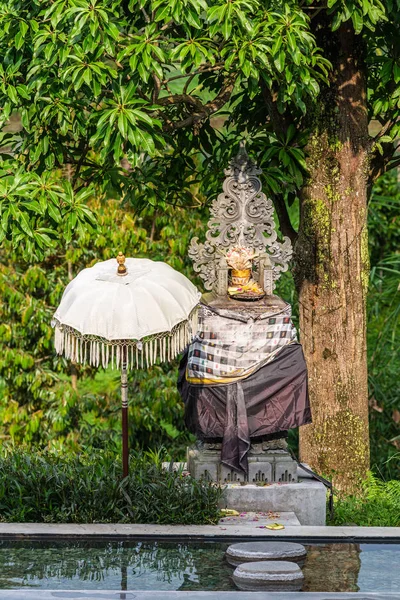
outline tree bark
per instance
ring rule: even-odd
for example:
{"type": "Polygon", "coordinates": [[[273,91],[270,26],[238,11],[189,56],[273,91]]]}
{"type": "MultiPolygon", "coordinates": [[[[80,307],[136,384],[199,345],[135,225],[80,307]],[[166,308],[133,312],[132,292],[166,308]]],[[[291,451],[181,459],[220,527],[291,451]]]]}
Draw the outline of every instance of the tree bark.
{"type": "Polygon", "coordinates": [[[295,246],[295,279],[299,294],[300,310],[300,336],[308,366],[313,424],[303,427],[300,434],[300,457],[318,472],[331,477],[335,486],[347,492],[355,491],[361,479],[365,477],[369,463],[367,363],[366,344],[366,299],[369,275],[367,228],[367,192],[370,144],[366,103],[366,85],[362,60],[363,49],[350,24],[343,24],[332,43],[333,33],[327,32],[326,39],[331,46],[331,61],[334,65],[331,85],[327,89],[317,113],[312,116],[312,130],[308,150],[309,179],[301,194],[301,210],[299,236],[295,246]]]}

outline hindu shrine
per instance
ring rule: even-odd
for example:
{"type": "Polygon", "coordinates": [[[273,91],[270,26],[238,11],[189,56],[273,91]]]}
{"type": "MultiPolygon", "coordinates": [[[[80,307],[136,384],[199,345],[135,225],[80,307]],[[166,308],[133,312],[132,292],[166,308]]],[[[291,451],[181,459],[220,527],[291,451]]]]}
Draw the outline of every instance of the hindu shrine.
{"type": "Polygon", "coordinates": [[[198,441],[188,452],[188,469],[192,475],[226,483],[239,482],[260,483],[297,481],[297,465],[288,451],[286,439],[290,429],[312,422],[308,396],[306,364],[291,317],[291,305],[274,293],[276,282],[288,266],[292,253],[291,241],[286,237],[280,243],[275,226],[273,203],[262,191],[261,169],[248,157],[243,142],[238,153],[226,170],[222,193],[213,201],[204,243],[193,237],[189,251],[195,271],[202,278],[206,292],[202,297],[198,332],[182,359],[178,387],[185,404],[185,423],[198,441]]]}

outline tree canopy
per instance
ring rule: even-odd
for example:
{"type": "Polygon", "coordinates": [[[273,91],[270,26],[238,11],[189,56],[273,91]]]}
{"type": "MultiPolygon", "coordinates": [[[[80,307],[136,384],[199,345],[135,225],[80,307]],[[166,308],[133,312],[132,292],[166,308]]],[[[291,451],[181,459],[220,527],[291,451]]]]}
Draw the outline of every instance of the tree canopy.
{"type": "Polygon", "coordinates": [[[139,206],[154,204],[192,205],[199,202],[198,192],[210,192],[236,138],[246,136],[265,171],[265,189],[275,200],[284,233],[295,237],[284,203],[292,203],[304,181],[308,116],[315,113],[328,82],[331,60],[329,43],[321,44],[321,35],[331,35],[345,23],[350,24],[363,47],[367,68],[370,118],[377,118],[383,127],[371,141],[371,179],[396,163],[393,140],[397,136],[400,99],[400,67],[397,32],[400,11],[396,2],[373,0],[328,0],[328,4],[307,0],[261,2],[256,0],[5,0],[0,7],[0,85],[1,127],[17,112],[21,118],[21,131],[11,132],[3,127],[1,135],[2,156],[0,178],[1,238],[13,239],[15,245],[24,241],[27,255],[33,253],[40,258],[52,244],[58,230],[69,242],[73,229],[93,226],[93,219],[84,202],[92,193],[117,194],[139,206]],[[59,173],[67,164],[72,171],[69,183],[59,173]]]}

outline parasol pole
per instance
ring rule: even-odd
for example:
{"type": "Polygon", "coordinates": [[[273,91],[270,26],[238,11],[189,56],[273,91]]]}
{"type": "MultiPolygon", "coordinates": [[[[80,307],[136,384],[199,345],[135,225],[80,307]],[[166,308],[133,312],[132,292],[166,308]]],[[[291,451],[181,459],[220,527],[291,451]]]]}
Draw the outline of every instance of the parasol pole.
{"type": "MultiPolygon", "coordinates": [[[[121,385],[122,415],[122,453],[123,479],[129,475],[129,446],[128,423],[128,394],[127,371],[127,346],[122,346],[121,385]]],[[[122,252],[119,252],[117,259],[118,265],[117,274],[122,277],[127,275],[127,269],[125,265],[125,257],[122,252]]]]}
{"type": "Polygon", "coordinates": [[[129,450],[128,427],[128,394],[127,371],[127,349],[125,345],[122,349],[122,357],[121,380],[122,417],[122,454],[123,474],[123,478],[127,477],[129,473],[129,450]]]}

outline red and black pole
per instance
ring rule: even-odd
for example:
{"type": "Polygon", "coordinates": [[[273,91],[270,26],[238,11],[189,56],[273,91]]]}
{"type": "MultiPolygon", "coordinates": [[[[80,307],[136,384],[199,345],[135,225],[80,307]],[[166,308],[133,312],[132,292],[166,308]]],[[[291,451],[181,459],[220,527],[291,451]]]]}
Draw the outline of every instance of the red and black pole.
{"type": "Polygon", "coordinates": [[[122,455],[123,475],[123,479],[129,475],[129,445],[128,422],[128,393],[127,370],[127,348],[123,346],[122,351],[121,380],[121,388],[122,410],[122,455]]]}

